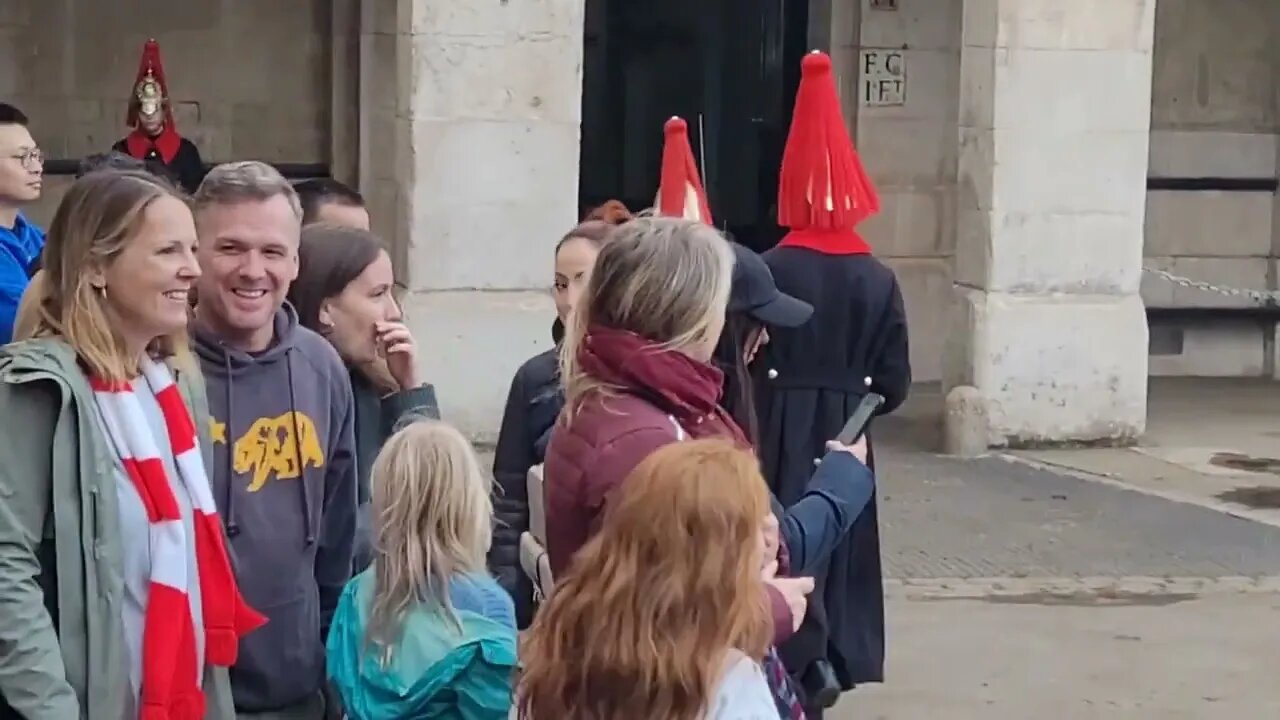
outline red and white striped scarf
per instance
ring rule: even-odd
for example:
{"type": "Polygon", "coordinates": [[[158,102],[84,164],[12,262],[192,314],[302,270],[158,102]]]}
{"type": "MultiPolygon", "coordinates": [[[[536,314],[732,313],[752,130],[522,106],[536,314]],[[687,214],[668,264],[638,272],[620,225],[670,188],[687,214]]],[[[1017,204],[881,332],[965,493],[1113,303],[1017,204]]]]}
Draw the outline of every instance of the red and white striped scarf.
{"type": "MultiPolygon", "coordinates": [[[[202,720],[206,708],[199,675],[195,628],[188,597],[188,542],[176,497],[158,443],[131,383],[91,379],[91,385],[111,443],[144,504],[149,521],[150,577],[142,645],[141,697],[138,704],[141,720],[202,720]]],[[[229,667],[236,661],[239,638],[265,623],[265,618],[248,606],[239,592],[224,544],[222,528],[204,467],[192,418],[166,366],[146,358],[141,370],[161,409],[176,467],[193,505],[194,538],[205,643],[205,663],[229,667]]]]}

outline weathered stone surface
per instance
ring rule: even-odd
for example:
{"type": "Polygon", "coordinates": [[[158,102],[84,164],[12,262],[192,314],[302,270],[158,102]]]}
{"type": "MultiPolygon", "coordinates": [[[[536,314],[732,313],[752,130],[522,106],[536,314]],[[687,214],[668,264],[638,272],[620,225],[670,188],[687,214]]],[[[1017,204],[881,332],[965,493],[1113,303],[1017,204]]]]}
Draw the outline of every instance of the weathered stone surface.
{"type": "MultiPolygon", "coordinates": [[[[518,122],[525,120],[560,123],[577,127],[581,114],[581,89],[582,43],[580,33],[575,44],[572,34],[498,35],[457,36],[423,33],[414,36],[414,72],[415,81],[410,108],[414,119],[431,120],[460,118],[518,122]]],[[[521,3],[492,6],[495,15],[521,3]]]]}
{"type": "MultiPolygon", "coordinates": [[[[1152,190],[1147,193],[1145,251],[1149,257],[1160,256],[1244,257],[1265,258],[1270,255],[1275,198],[1271,193],[1208,191],[1196,192],[1152,190]]],[[[1257,263],[1265,273],[1265,260],[1257,263]]]]}
{"type": "Polygon", "coordinates": [[[1150,144],[1150,173],[1156,177],[1193,177],[1254,178],[1275,176],[1277,171],[1277,155],[1280,150],[1280,138],[1270,132],[1236,132],[1193,130],[1161,130],[1157,124],[1156,112],[1153,108],[1152,129],[1150,144]]]}
{"type": "Polygon", "coordinates": [[[1267,335],[1270,331],[1253,320],[1217,320],[1195,320],[1178,322],[1176,328],[1181,336],[1181,352],[1170,355],[1152,354],[1150,358],[1150,373],[1152,377],[1263,377],[1267,371],[1267,335]]]}
{"type": "Polygon", "coordinates": [[[328,160],[332,38],[327,31],[330,12],[328,0],[228,0],[192,3],[158,3],[141,0],[50,2],[42,0],[5,0],[0,3],[0,97],[19,106],[32,117],[34,131],[51,158],[72,159],[108,148],[125,133],[125,104],[132,89],[143,41],[149,36],[158,39],[181,133],[198,143],[204,160],[212,162],[251,158],[272,162],[319,163],[328,160]]]}
{"type": "Polygon", "coordinates": [[[397,118],[407,124],[407,150],[397,161],[407,165],[406,241],[403,249],[410,283],[409,320],[421,347],[433,349],[422,359],[428,376],[437,386],[446,418],[480,439],[494,439],[510,379],[519,364],[551,344],[549,287],[554,244],[577,220],[584,0],[546,0],[539,2],[446,3],[435,0],[412,0],[410,33],[399,36],[409,49],[407,111],[397,118]]]}
{"type": "Polygon", "coordinates": [[[577,128],[557,123],[480,121],[462,119],[446,122],[414,121],[415,174],[410,261],[414,269],[411,279],[414,289],[518,289],[543,288],[550,284],[553,246],[576,222],[578,137],[577,128]]]}
{"type": "Polygon", "coordinates": [[[945,361],[947,386],[973,385],[985,400],[991,445],[1087,440],[1131,441],[1142,433],[1145,422],[1148,332],[1140,291],[1150,121],[1152,0],[1089,0],[1069,5],[1038,0],[965,0],[958,162],[956,274],[959,295],[945,361]]]}
{"type": "Polygon", "coordinates": [[[894,271],[903,294],[910,337],[910,356],[913,380],[918,382],[935,380],[941,376],[942,343],[948,332],[947,321],[954,296],[951,281],[951,263],[944,257],[896,257],[883,260],[894,271]]]}
{"type": "MultiPolygon", "coordinates": [[[[1225,289],[1249,289],[1263,291],[1268,290],[1268,269],[1266,260],[1244,257],[1148,257],[1145,264],[1154,269],[1164,270],[1179,276],[1206,282],[1225,289]]],[[[1143,276],[1142,295],[1149,307],[1175,308],[1182,307],[1214,307],[1225,308],[1255,307],[1261,304],[1258,300],[1245,295],[1216,292],[1177,285],[1161,277],[1148,273],[1143,276]]]]}
{"type": "Polygon", "coordinates": [[[980,47],[1087,50],[1135,49],[1151,51],[1156,3],[1152,0],[1078,0],[1065,4],[1057,0],[964,0],[964,44],[980,47]]]}
{"type": "Polygon", "coordinates": [[[952,186],[943,185],[932,188],[909,189],[879,188],[881,211],[861,224],[858,230],[875,248],[878,256],[886,257],[938,258],[950,256],[954,251],[956,216],[952,186]]]}
{"type": "Polygon", "coordinates": [[[960,216],[963,251],[957,261],[957,282],[996,291],[1024,294],[1054,293],[1097,294],[1133,293],[1139,288],[1141,267],[1141,218],[1117,213],[1095,212],[1031,212],[963,211],[960,216]]]}
{"type": "Polygon", "coordinates": [[[976,457],[988,450],[988,436],[989,420],[984,396],[974,387],[963,385],[952,388],[945,398],[943,421],[943,453],[964,457],[976,457]]]}
{"type": "Polygon", "coordinates": [[[404,302],[407,321],[421,349],[420,365],[424,380],[435,384],[443,417],[481,442],[494,442],[509,386],[516,369],[531,356],[551,346],[550,330],[554,312],[550,296],[547,292],[492,292],[458,291],[413,293],[404,302]]]}
{"type": "Polygon", "coordinates": [[[953,384],[970,383],[986,398],[990,422],[989,442],[994,446],[1082,440],[1134,440],[1145,428],[1147,377],[1147,327],[1141,299],[1136,294],[1116,296],[1027,296],[968,289],[960,291],[960,331],[969,333],[966,371],[953,384]]]}

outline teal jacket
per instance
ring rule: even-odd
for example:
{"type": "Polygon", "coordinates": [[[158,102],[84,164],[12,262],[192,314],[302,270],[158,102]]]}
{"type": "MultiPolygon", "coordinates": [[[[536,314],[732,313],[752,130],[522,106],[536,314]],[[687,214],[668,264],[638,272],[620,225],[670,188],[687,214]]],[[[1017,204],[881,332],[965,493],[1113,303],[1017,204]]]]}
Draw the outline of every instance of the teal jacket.
{"type": "MultiPolygon", "coordinates": [[[[94,417],[92,392],[71,348],[60,340],[43,338],[0,347],[0,536],[0,674],[0,706],[29,718],[119,720],[123,715],[128,680],[121,612],[123,585],[114,453],[94,417]]],[[[206,719],[234,719],[227,669],[207,666],[203,683],[207,701],[206,719]]],[[[211,449],[203,387],[198,373],[178,372],[175,377],[200,431],[200,443],[208,464],[211,449]]]]}
{"type": "Polygon", "coordinates": [[[366,642],[366,630],[374,589],[374,573],[371,568],[353,579],[345,589],[331,625],[327,648],[328,674],[350,720],[505,720],[510,714],[513,681],[517,666],[517,643],[515,630],[474,612],[458,610],[461,632],[440,614],[416,607],[407,614],[400,639],[385,667],[380,661],[379,652],[366,642]]]}

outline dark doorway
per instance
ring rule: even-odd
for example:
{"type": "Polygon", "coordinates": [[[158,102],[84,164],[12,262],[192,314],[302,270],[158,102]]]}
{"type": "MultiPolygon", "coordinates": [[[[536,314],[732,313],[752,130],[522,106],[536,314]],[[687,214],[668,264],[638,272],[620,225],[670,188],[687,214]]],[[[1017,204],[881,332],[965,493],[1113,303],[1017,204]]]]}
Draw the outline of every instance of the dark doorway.
{"type": "Polygon", "coordinates": [[[705,170],[705,181],[716,226],[729,230],[740,241],[760,250],[772,246],[780,236],[774,210],[778,169],[807,36],[808,0],[586,0],[586,18],[580,184],[580,203],[584,211],[616,197],[635,210],[653,205],[659,173],[663,123],[674,114],[688,120],[694,153],[705,170]]]}

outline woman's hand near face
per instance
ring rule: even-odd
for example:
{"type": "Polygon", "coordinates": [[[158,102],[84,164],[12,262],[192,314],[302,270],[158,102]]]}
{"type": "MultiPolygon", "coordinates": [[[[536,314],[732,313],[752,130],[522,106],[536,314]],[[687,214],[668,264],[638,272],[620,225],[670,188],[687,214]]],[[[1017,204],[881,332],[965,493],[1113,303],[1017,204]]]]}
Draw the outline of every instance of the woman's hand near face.
{"type": "Polygon", "coordinates": [[[385,359],[387,369],[401,392],[419,386],[416,364],[417,348],[411,333],[403,323],[391,321],[380,321],[375,325],[380,350],[385,359]]]}

